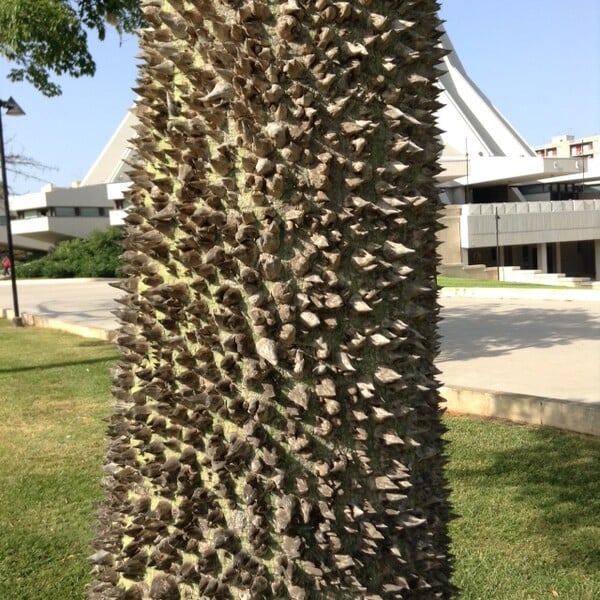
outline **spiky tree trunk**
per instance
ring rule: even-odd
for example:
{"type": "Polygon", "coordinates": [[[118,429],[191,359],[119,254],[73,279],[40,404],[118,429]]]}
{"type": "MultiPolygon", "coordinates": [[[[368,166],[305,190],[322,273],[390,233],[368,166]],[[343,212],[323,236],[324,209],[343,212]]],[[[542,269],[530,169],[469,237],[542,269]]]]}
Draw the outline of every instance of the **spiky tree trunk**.
{"type": "Polygon", "coordinates": [[[372,599],[449,597],[448,506],[436,370],[432,364],[438,348],[435,279],[438,196],[434,180],[440,146],[435,121],[439,25],[436,0],[274,1],[145,0],[141,4],[150,27],[141,33],[143,56],[139,84],[137,152],[126,255],[128,274],[119,343],[123,354],[114,382],[115,405],[104,482],[107,494],[101,514],[91,598],[372,599]]]}

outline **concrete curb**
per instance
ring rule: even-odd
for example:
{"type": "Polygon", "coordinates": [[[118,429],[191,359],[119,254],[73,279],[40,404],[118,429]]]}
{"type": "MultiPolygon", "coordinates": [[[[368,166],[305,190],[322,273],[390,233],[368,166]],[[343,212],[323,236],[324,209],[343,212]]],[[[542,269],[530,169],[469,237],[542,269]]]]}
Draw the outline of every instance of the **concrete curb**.
{"type": "Polygon", "coordinates": [[[445,386],[439,389],[448,413],[465,414],[503,419],[518,423],[550,427],[600,437],[600,403],[563,400],[511,393],[477,389],[445,386]]]}
{"type": "MultiPolygon", "coordinates": [[[[17,286],[28,285],[53,285],[58,284],[62,285],[67,284],[78,284],[88,282],[107,282],[107,283],[120,281],[119,279],[111,278],[93,278],[74,278],[52,279],[17,279],[17,286]]],[[[0,285],[4,284],[9,285],[12,283],[9,276],[4,277],[0,276],[0,285]]]]}
{"type": "MultiPolygon", "coordinates": [[[[117,331],[77,324],[50,318],[41,315],[37,315],[26,313],[21,313],[22,322],[26,326],[59,330],[88,338],[98,339],[111,342],[114,341],[117,335],[117,331]]],[[[2,309],[0,313],[0,317],[8,320],[12,320],[15,312],[11,309],[2,309]]]]}

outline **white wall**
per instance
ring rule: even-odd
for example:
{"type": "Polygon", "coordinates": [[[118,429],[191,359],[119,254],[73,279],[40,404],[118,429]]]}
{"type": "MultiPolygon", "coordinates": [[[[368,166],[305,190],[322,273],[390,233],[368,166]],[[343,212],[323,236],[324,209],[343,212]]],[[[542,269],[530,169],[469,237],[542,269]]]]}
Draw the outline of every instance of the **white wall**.
{"type": "Polygon", "coordinates": [[[30,219],[12,220],[11,225],[13,234],[48,243],[55,244],[64,239],[75,238],[86,238],[93,232],[99,230],[106,230],[109,226],[109,216],[100,217],[39,217],[30,219]]]}
{"type": "Polygon", "coordinates": [[[19,196],[14,196],[9,198],[9,205],[12,213],[23,210],[32,210],[41,208],[61,206],[78,207],[99,207],[112,208],[113,204],[113,200],[108,197],[106,184],[89,186],[68,188],[53,188],[19,196]]]}

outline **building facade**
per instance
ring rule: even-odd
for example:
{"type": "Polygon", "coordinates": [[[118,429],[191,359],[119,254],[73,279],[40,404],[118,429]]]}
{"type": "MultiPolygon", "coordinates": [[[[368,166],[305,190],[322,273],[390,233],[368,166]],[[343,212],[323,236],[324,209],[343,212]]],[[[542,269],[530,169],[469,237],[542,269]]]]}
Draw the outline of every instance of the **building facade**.
{"type": "MultiPolygon", "coordinates": [[[[551,144],[533,150],[468,76],[448,36],[444,34],[440,41],[448,52],[441,65],[444,72],[440,79],[440,108],[437,115],[443,149],[440,160],[443,171],[437,176],[444,208],[440,220],[445,227],[439,234],[442,272],[477,274],[476,264],[489,276],[509,266],[600,280],[600,135],[576,140],[567,135],[554,138],[551,144]]],[[[127,208],[126,190],[129,185],[128,162],[133,158],[129,142],[135,135],[136,118],[129,111],[80,185],[69,188],[45,188],[38,193],[9,198],[15,239],[48,246],[64,239],[87,236],[95,229],[122,225],[127,208]]]]}
{"type": "Polygon", "coordinates": [[[531,148],[469,78],[448,38],[444,37],[443,44],[449,51],[444,63],[445,73],[441,78],[443,106],[438,114],[444,145],[442,164],[452,162],[455,166],[453,176],[440,183],[445,208],[440,220],[445,227],[440,233],[441,271],[450,274],[509,278],[510,266],[533,272],[565,274],[570,277],[600,280],[600,160],[598,150],[599,135],[579,140],[565,138],[563,145],[551,144],[552,153],[531,148]],[[462,164],[462,174],[456,167],[462,164]]]}

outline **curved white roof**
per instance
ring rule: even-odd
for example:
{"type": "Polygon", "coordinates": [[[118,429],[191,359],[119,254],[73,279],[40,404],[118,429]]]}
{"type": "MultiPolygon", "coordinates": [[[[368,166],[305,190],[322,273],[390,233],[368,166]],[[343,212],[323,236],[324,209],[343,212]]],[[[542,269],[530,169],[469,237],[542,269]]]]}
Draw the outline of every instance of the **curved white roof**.
{"type": "Polygon", "coordinates": [[[443,59],[443,68],[446,72],[440,78],[441,92],[439,100],[444,106],[438,110],[438,125],[444,132],[441,136],[444,147],[442,157],[463,156],[468,155],[472,157],[513,157],[536,156],[535,152],[524,140],[468,76],[447,34],[445,32],[441,39],[442,46],[449,52],[443,59]]]}
{"type": "MultiPolygon", "coordinates": [[[[441,137],[444,146],[441,161],[449,163],[460,158],[464,159],[467,154],[470,158],[483,157],[536,157],[535,152],[521,137],[468,76],[446,32],[441,36],[441,44],[448,52],[443,61],[442,67],[445,72],[438,81],[442,89],[439,100],[443,105],[438,111],[438,127],[443,130],[441,137]]],[[[136,117],[129,111],[95,162],[81,182],[81,186],[102,183],[119,183],[128,180],[126,160],[130,157],[132,151],[129,142],[135,135],[136,117]]]]}

